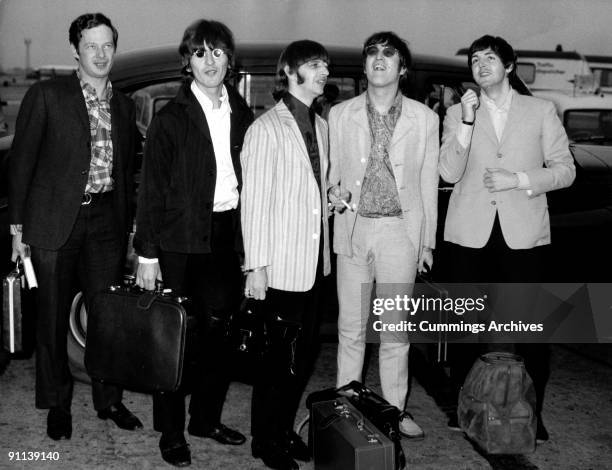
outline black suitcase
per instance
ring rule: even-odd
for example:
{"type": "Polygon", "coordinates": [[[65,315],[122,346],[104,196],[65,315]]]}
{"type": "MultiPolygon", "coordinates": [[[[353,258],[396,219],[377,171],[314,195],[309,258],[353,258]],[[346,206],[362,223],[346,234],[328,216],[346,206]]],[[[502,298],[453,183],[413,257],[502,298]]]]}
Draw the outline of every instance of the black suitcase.
{"type": "Polygon", "coordinates": [[[35,314],[33,296],[26,287],[26,282],[22,264],[18,261],[14,269],[3,278],[3,304],[1,329],[2,333],[2,344],[5,350],[18,357],[29,357],[33,352],[35,345],[35,314]]]}
{"type": "Polygon", "coordinates": [[[127,389],[145,392],[169,392],[177,390],[182,381],[186,340],[188,300],[159,292],[148,292],[132,286],[113,286],[94,297],[88,320],[87,336],[85,354],[85,366],[90,376],[101,381],[121,385],[127,389]]]}
{"type": "Polygon", "coordinates": [[[312,403],[310,425],[313,429],[313,440],[312,444],[314,459],[315,470],[395,470],[395,454],[393,442],[377,428],[355,408],[347,398],[341,397],[334,400],[312,403]]]}

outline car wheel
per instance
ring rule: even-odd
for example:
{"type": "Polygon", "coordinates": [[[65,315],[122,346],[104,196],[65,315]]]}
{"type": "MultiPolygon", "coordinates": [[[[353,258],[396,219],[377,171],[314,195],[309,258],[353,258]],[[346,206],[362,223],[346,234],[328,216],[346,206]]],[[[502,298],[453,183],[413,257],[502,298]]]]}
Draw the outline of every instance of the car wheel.
{"type": "Polygon", "coordinates": [[[67,344],[68,360],[70,369],[74,378],[82,382],[90,383],[91,380],[85,369],[84,360],[85,347],[87,327],[87,313],[82,292],[78,292],[73,299],[70,311],[69,322],[69,328],[67,340],[67,344]]]}

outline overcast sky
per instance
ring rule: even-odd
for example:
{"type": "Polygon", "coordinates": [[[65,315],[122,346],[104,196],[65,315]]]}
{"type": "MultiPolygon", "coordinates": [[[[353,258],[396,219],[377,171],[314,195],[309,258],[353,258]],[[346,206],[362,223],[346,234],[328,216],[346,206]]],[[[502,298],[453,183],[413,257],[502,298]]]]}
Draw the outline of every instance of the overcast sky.
{"type": "Polygon", "coordinates": [[[73,64],[67,37],[68,25],[78,15],[88,11],[100,11],[108,15],[119,30],[119,52],[162,44],[178,44],[185,28],[191,21],[202,17],[224,21],[233,31],[237,40],[277,40],[283,42],[304,38],[314,39],[327,44],[360,46],[365,37],[376,31],[386,29],[395,31],[408,41],[413,52],[450,56],[479,36],[488,33],[502,36],[516,48],[552,49],[561,42],[565,50],[577,50],[582,53],[612,55],[612,0],[280,0],[0,0],[0,65],[5,69],[25,66],[25,38],[31,38],[31,67],[49,64],[73,64]]]}

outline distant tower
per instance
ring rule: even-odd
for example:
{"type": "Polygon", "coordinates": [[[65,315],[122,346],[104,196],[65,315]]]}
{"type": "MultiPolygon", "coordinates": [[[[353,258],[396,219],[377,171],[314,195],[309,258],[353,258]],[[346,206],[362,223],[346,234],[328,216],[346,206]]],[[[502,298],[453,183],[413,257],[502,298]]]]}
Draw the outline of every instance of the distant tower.
{"type": "Polygon", "coordinates": [[[24,41],[26,48],[25,68],[25,72],[26,76],[30,71],[31,69],[30,62],[30,46],[32,41],[31,38],[25,38],[24,41]]]}

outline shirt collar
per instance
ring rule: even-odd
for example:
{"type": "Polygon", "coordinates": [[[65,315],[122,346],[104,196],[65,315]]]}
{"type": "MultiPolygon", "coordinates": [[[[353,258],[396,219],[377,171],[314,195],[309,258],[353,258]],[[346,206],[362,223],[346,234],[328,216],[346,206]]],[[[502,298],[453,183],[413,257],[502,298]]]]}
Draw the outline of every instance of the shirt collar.
{"type": "MultiPolygon", "coordinates": [[[[96,90],[93,86],[82,79],[79,68],[77,69],[76,74],[79,80],[80,85],[85,95],[90,98],[96,100],[98,99],[96,90]]],[[[105,97],[104,101],[110,102],[113,95],[112,84],[110,80],[107,80],[105,97]]]]}
{"type": "MultiPolygon", "coordinates": [[[[212,101],[197,85],[195,80],[193,80],[190,86],[191,90],[202,107],[205,113],[211,112],[214,110],[212,101]]],[[[225,85],[222,85],[221,91],[220,102],[220,106],[217,110],[223,111],[223,115],[226,112],[231,112],[231,108],[227,91],[225,85]]]]}
{"type": "Polygon", "coordinates": [[[509,112],[510,106],[515,92],[511,87],[508,92],[505,97],[504,97],[500,106],[498,106],[496,102],[492,99],[488,97],[484,91],[482,91],[481,96],[482,99],[487,108],[493,111],[503,112],[505,113],[509,112]]]}
{"type": "MultiPolygon", "coordinates": [[[[386,114],[387,115],[393,115],[397,114],[398,116],[401,112],[402,106],[402,98],[403,96],[399,89],[393,103],[386,114]]],[[[366,92],[366,102],[367,110],[370,115],[381,115],[371,103],[369,96],[366,92]]]]}
{"type": "Polygon", "coordinates": [[[309,107],[300,100],[291,94],[292,93],[287,92],[283,97],[283,101],[284,103],[295,118],[298,120],[302,118],[306,119],[307,118],[310,123],[314,125],[314,119],[315,112],[312,106],[309,107]]]}

